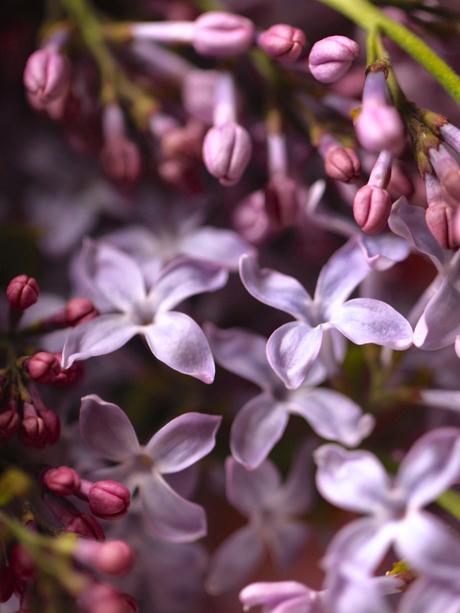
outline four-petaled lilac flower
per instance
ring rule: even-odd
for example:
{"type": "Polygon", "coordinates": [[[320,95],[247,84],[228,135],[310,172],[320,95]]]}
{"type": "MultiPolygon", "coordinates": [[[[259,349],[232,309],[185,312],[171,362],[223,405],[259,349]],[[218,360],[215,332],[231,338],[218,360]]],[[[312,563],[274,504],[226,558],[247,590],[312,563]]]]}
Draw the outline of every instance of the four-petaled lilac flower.
{"type": "Polygon", "coordinates": [[[365,518],[356,520],[344,527],[334,538],[327,551],[324,562],[327,569],[335,571],[343,565],[358,568],[362,572],[373,572],[392,543],[399,557],[407,561],[410,567],[436,580],[451,582],[458,580],[458,567],[460,563],[460,539],[433,515],[421,509],[433,501],[453,484],[460,481],[460,428],[441,428],[430,432],[418,440],[401,463],[397,476],[393,480],[388,476],[382,465],[372,453],[365,451],[348,451],[336,445],[324,445],[314,453],[318,468],[316,481],[319,492],[332,504],[351,511],[370,514],[365,518]]]}
{"type": "Polygon", "coordinates": [[[181,497],[167,482],[169,476],[178,473],[191,466],[210,452],[215,444],[215,436],[221,421],[221,417],[197,413],[186,413],[172,420],[157,432],[145,446],[140,445],[133,427],[125,413],[116,405],[102,400],[96,394],[83,397],[80,414],[80,430],[82,438],[90,448],[98,453],[101,458],[110,461],[114,466],[98,471],[106,477],[111,477],[126,484],[132,490],[139,487],[139,495],[150,530],[163,539],[176,542],[194,541],[207,533],[206,515],[202,507],[181,497]]]}
{"type": "Polygon", "coordinates": [[[173,261],[159,272],[153,285],[147,290],[140,268],[134,260],[127,255],[107,245],[100,245],[87,241],[84,246],[80,264],[81,279],[89,297],[102,315],[73,328],[68,334],[63,350],[63,367],[68,368],[77,360],[84,360],[91,357],[111,353],[124,345],[137,334],[142,334],[155,357],[178,371],[195,377],[209,384],[214,380],[215,366],[207,340],[200,327],[186,314],[171,310],[178,304],[190,296],[220,288],[226,283],[228,273],[220,268],[208,263],[182,258],[173,261]]]}
{"type": "Polygon", "coordinates": [[[253,398],[242,407],[233,423],[230,442],[233,457],[249,469],[253,469],[260,465],[284,433],[290,414],[298,415],[304,418],[318,435],[328,439],[338,441],[348,446],[358,445],[372,430],[375,421],[371,415],[363,415],[361,408],[344,395],[331,389],[315,387],[325,380],[325,371],[318,363],[312,368],[302,385],[295,390],[287,390],[275,375],[266,358],[266,340],[261,336],[239,329],[221,330],[208,324],[205,329],[216,361],[226,369],[254,383],[262,389],[262,393],[253,398]]]}
{"type": "Polygon", "coordinates": [[[310,470],[311,447],[307,444],[300,450],[285,484],[281,483],[280,474],[274,465],[268,459],[255,470],[249,471],[231,457],[226,460],[226,494],[230,503],[249,519],[248,523],[228,537],[216,550],[210,564],[211,569],[207,581],[207,589],[210,593],[217,594],[230,590],[241,585],[262,561],[264,551],[267,546],[279,567],[287,568],[302,550],[308,535],[307,526],[294,517],[305,512],[309,506],[312,491],[309,487],[308,477],[310,470]]]}
{"type": "Polygon", "coordinates": [[[296,388],[302,383],[318,357],[330,370],[338,360],[338,354],[344,350],[342,335],[358,345],[372,343],[399,350],[406,349],[412,344],[412,330],[405,318],[389,305],[379,300],[363,298],[346,300],[371,270],[364,258],[360,247],[356,239],[351,239],[335,253],[321,270],[313,299],[296,279],[269,269],[259,269],[255,255],[243,255],[240,262],[240,275],[243,283],[250,294],[260,301],[290,314],[296,321],[282,325],[270,337],[267,344],[267,357],[271,366],[288,388],[296,388]]]}

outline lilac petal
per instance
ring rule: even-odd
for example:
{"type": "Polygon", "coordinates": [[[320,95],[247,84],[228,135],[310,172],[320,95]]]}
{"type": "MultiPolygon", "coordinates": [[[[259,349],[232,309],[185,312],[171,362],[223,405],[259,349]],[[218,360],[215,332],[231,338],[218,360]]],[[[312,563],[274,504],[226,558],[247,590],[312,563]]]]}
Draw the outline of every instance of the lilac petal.
{"type": "Polygon", "coordinates": [[[383,523],[371,518],[362,518],[349,523],[336,534],[329,546],[323,563],[328,571],[335,573],[341,568],[352,567],[358,569],[360,574],[372,574],[384,556],[397,534],[398,524],[394,522],[383,523]]]}
{"type": "Polygon", "coordinates": [[[206,535],[207,531],[206,515],[202,507],[183,498],[174,491],[159,474],[154,473],[151,477],[145,478],[140,487],[140,493],[145,515],[151,529],[159,538],[176,543],[194,541],[206,535]]]}
{"type": "Polygon", "coordinates": [[[279,569],[287,569],[295,562],[304,550],[305,544],[309,535],[310,531],[308,527],[305,523],[288,520],[276,520],[266,527],[266,537],[268,544],[270,550],[279,569]]]}
{"type": "Polygon", "coordinates": [[[413,508],[419,508],[434,500],[452,485],[460,481],[460,429],[454,428],[441,428],[432,431],[420,438],[412,447],[400,466],[395,484],[404,491],[408,499],[408,507],[413,508]]]}
{"type": "Polygon", "coordinates": [[[110,233],[103,236],[103,241],[128,254],[139,262],[147,259],[156,257],[161,258],[162,249],[154,234],[142,226],[132,225],[110,233]]]}
{"type": "Polygon", "coordinates": [[[177,473],[170,473],[165,476],[165,480],[172,489],[181,496],[185,498],[189,498],[192,497],[196,490],[200,477],[200,472],[198,464],[195,464],[177,473]]]}
{"type": "Polygon", "coordinates": [[[448,252],[443,250],[433,236],[428,227],[425,220],[425,209],[420,207],[409,204],[406,198],[402,197],[394,203],[392,209],[388,222],[390,229],[396,234],[406,239],[415,248],[429,257],[434,263],[438,269],[442,269],[443,263],[447,260],[448,252]]]}
{"type": "Polygon", "coordinates": [[[215,368],[209,344],[201,328],[187,315],[175,311],[158,314],[153,324],[142,329],[150,348],[155,357],[177,371],[193,376],[209,384],[214,380],[215,368]]]}
{"type": "Polygon", "coordinates": [[[267,357],[268,361],[275,372],[289,389],[294,389],[300,386],[308,374],[319,354],[323,337],[323,330],[321,325],[313,328],[306,324],[297,322],[291,322],[280,327],[271,335],[267,343],[267,357]]]}
{"type": "Polygon", "coordinates": [[[458,569],[460,565],[460,540],[456,534],[433,515],[422,511],[416,511],[408,514],[399,527],[395,547],[398,555],[405,559],[410,567],[431,578],[458,586],[458,569]]]}
{"type": "Polygon", "coordinates": [[[314,301],[323,304],[327,314],[331,313],[335,306],[342,304],[371,271],[371,269],[364,258],[363,252],[357,240],[353,238],[335,252],[320,272],[315,292],[314,301]]]}
{"type": "Polygon", "coordinates": [[[384,504],[389,492],[391,483],[382,465],[372,453],[365,451],[349,451],[332,443],[319,447],[313,455],[318,467],[316,478],[317,487],[322,496],[332,504],[345,509],[358,512],[376,512],[384,504]]]}
{"type": "Polygon", "coordinates": [[[129,311],[132,305],[145,299],[145,288],[143,279],[138,265],[131,257],[116,249],[103,243],[99,244],[93,241],[86,240],[76,266],[78,275],[85,280],[85,285],[91,289],[90,297],[97,307],[105,311],[108,303],[114,310],[129,311]]]}
{"type": "Polygon", "coordinates": [[[232,270],[238,270],[238,266],[240,257],[245,254],[253,251],[253,247],[246,242],[235,232],[229,230],[211,227],[201,227],[186,236],[181,243],[181,251],[185,254],[198,259],[203,259],[232,270]]]}
{"type": "MultiPolygon", "coordinates": [[[[325,599],[327,608],[335,613],[383,613],[390,613],[390,609],[383,597],[382,586],[378,582],[380,578],[366,576],[353,568],[342,568],[337,572],[331,571],[327,579],[325,599]]],[[[392,577],[385,577],[382,579],[389,580],[390,586],[396,583],[392,577]]]]}
{"type": "Polygon", "coordinates": [[[460,591],[446,584],[434,581],[427,577],[423,577],[416,580],[404,594],[398,610],[399,613],[434,613],[438,612],[447,613],[458,613],[460,610],[460,591]]]}
{"type": "Polygon", "coordinates": [[[449,410],[456,412],[460,412],[460,390],[430,389],[423,389],[418,392],[421,403],[427,406],[449,410]]]}
{"type": "Polygon", "coordinates": [[[235,459],[249,469],[257,468],[267,457],[274,446],[281,438],[285,430],[289,417],[287,411],[269,395],[263,394],[257,396],[244,405],[238,413],[232,425],[230,443],[232,454],[235,459]]]}
{"type": "Polygon", "coordinates": [[[389,305],[379,300],[364,298],[358,298],[346,302],[333,313],[330,323],[334,326],[351,341],[358,345],[373,343],[394,349],[401,350],[411,347],[413,336],[412,328],[405,318],[389,305]]]}
{"type": "Polygon", "coordinates": [[[206,582],[206,588],[209,593],[217,595],[233,589],[244,583],[255,570],[262,560],[263,546],[260,537],[254,528],[249,525],[238,530],[231,535],[219,546],[210,562],[211,569],[206,582]]]}
{"type": "Polygon", "coordinates": [[[155,470],[162,474],[175,473],[181,471],[190,466],[208,454],[215,445],[215,437],[222,417],[191,412],[182,415],[172,420],[157,432],[151,439],[146,447],[147,452],[154,462],[155,470]]]}
{"type": "Polygon", "coordinates": [[[125,345],[129,340],[139,332],[139,327],[133,324],[127,315],[122,315],[114,314],[112,315],[102,315],[91,320],[83,323],[71,329],[67,335],[62,352],[62,368],[68,368],[76,361],[81,361],[89,358],[108,354],[113,352],[125,345]]]}
{"type": "Polygon", "coordinates": [[[82,398],[79,421],[80,432],[85,443],[104,458],[115,461],[122,461],[139,453],[140,447],[134,428],[126,415],[117,405],[104,401],[96,395],[89,395],[82,398]]]}
{"type": "Polygon", "coordinates": [[[358,445],[373,429],[375,421],[371,415],[363,413],[360,407],[346,396],[333,390],[323,388],[311,389],[299,388],[289,395],[289,408],[291,412],[299,414],[306,419],[316,433],[323,438],[334,440],[351,447],[358,445]]]}
{"type": "Polygon", "coordinates": [[[249,471],[231,457],[226,460],[225,468],[226,472],[226,493],[228,501],[243,514],[249,517],[254,514],[261,513],[276,493],[280,486],[280,476],[276,468],[268,459],[255,470],[249,471]]]}
{"type": "Polygon", "coordinates": [[[311,302],[311,298],[299,282],[294,278],[270,269],[261,269],[258,264],[256,256],[251,254],[242,256],[240,260],[240,275],[242,282],[250,294],[259,301],[270,306],[288,313],[298,319],[308,319],[308,306],[311,302]]]}
{"type": "Polygon", "coordinates": [[[447,278],[445,279],[434,296],[430,300],[426,306],[423,314],[415,326],[414,335],[414,344],[419,347],[426,350],[433,350],[442,348],[450,345],[454,343],[457,335],[460,333],[460,310],[458,306],[460,303],[460,294],[447,278]]]}
{"type": "Polygon", "coordinates": [[[395,263],[403,261],[409,256],[410,250],[409,243],[405,240],[392,234],[387,233],[377,236],[373,236],[365,235],[361,236],[359,241],[360,245],[363,250],[366,261],[373,270],[382,271],[387,270],[392,267],[395,263]]]}
{"type": "Polygon", "coordinates": [[[279,582],[260,582],[251,584],[245,587],[240,593],[239,598],[245,610],[257,606],[261,606],[270,613],[271,613],[276,606],[284,602],[301,597],[307,597],[311,594],[314,596],[315,592],[306,586],[296,581],[283,581],[279,582]]]}
{"type": "Polygon", "coordinates": [[[186,258],[177,258],[161,270],[154,286],[149,294],[149,298],[155,310],[161,312],[168,311],[189,297],[202,293],[214,291],[224,286],[228,278],[228,273],[212,263],[186,258]]]}
{"type": "Polygon", "coordinates": [[[306,512],[311,505],[314,491],[313,478],[313,464],[312,460],[313,450],[313,445],[310,441],[302,445],[295,457],[285,483],[280,489],[276,499],[276,507],[278,511],[286,516],[291,516],[300,515],[306,512]]]}
{"type": "Polygon", "coordinates": [[[237,328],[222,330],[211,324],[206,324],[205,331],[211,346],[212,351],[216,361],[227,370],[254,383],[263,389],[268,390],[276,385],[277,381],[267,361],[266,352],[266,339],[254,333],[237,328]]]}

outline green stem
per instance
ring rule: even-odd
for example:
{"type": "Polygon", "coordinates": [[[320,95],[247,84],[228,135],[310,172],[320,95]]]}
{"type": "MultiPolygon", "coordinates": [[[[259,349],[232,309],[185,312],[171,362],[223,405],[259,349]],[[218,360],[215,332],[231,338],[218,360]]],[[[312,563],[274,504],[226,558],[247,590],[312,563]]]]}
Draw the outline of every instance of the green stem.
{"type": "Polygon", "coordinates": [[[448,490],[439,497],[436,501],[438,505],[448,512],[454,517],[458,520],[460,520],[460,494],[457,492],[452,490],[448,490]]]}
{"type": "Polygon", "coordinates": [[[397,44],[410,55],[420,64],[437,80],[456,102],[460,104],[460,78],[434,51],[412,32],[402,25],[394,21],[367,0],[316,0],[319,2],[330,7],[348,18],[366,31],[374,31],[378,29],[397,44]]]}

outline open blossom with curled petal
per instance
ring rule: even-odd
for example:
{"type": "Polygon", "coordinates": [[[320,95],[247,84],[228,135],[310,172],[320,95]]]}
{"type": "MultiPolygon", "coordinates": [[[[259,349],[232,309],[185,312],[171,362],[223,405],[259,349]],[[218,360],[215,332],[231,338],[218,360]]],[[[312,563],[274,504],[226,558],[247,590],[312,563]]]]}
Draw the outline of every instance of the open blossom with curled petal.
{"type": "Polygon", "coordinates": [[[234,421],[231,432],[231,448],[233,457],[249,469],[253,469],[260,465],[284,433],[290,415],[298,415],[304,418],[319,436],[351,446],[358,445],[372,430],[374,423],[372,415],[363,415],[360,407],[344,395],[333,390],[317,387],[325,378],[325,370],[318,364],[310,371],[302,385],[295,390],[286,390],[268,364],[265,349],[267,340],[258,335],[240,329],[220,330],[208,324],[206,331],[216,361],[230,371],[254,383],[262,389],[262,393],[253,398],[242,407],[234,421]]]}
{"type": "Polygon", "coordinates": [[[112,476],[132,489],[138,488],[143,510],[149,522],[149,527],[158,537],[175,542],[183,542],[195,540],[206,534],[206,518],[203,508],[181,497],[167,482],[168,476],[178,473],[191,466],[210,452],[214,446],[216,433],[221,421],[221,417],[196,413],[186,413],[172,420],[157,432],[145,446],[140,445],[135,432],[127,416],[117,405],[106,402],[95,395],[83,397],[80,414],[80,431],[83,439],[89,447],[114,465],[103,470],[106,477],[112,476]]]}
{"type": "Polygon", "coordinates": [[[336,535],[329,547],[325,559],[325,568],[332,569],[355,565],[363,572],[373,572],[390,545],[394,546],[397,554],[415,570],[440,581],[455,581],[458,575],[458,566],[460,562],[460,539],[433,515],[423,511],[423,507],[433,501],[460,478],[460,428],[442,428],[430,431],[416,442],[401,463],[397,476],[393,479],[388,476],[382,465],[372,453],[365,451],[348,451],[336,445],[324,445],[315,452],[315,458],[318,468],[316,479],[318,490],[330,502],[339,507],[359,513],[367,513],[368,517],[351,522],[336,535]]]}
{"type": "Polygon", "coordinates": [[[282,485],[279,472],[268,459],[255,470],[249,471],[231,457],[226,460],[226,495],[231,504],[249,519],[248,523],[228,537],[217,549],[210,563],[210,571],[206,584],[207,589],[210,593],[217,594],[230,590],[242,584],[261,562],[265,548],[269,549],[279,567],[286,568],[293,562],[302,549],[308,534],[307,525],[294,518],[305,512],[310,504],[311,492],[308,487],[309,461],[311,457],[311,447],[307,444],[300,451],[286,482],[282,485]]]}
{"type": "Polygon", "coordinates": [[[136,335],[141,333],[155,357],[174,369],[198,378],[207,383],[213,382],[215,368],[209,345],[201,329],[188,315],[172,310],[178,304],[190,296],[220,288],[225,284],[229,273],[213,265],[184,258],[173,261],[159,273],[152,287],[147,290],[140,268],[131,257],[107,245],[99,245],[89,241],[85,243],[79,264],[81,276],[91,299],[101,315],[70,330],[64,344],[62,362],[64,368],[68,368],[76,361],[110,353],[120,348],[136,335]]]}
{"type": "Polygon", "coordinates": [[[296,279],[269,269],[259,269],[255,256],[245,255],[240,260],[240,276],[247,290],[258,300],[273,307],[289,313],[296,321],[282,325],[270,337],[267,344],[267,357],[271,366],[288,388],[299,388],[318,357],[329,369],[333,368],[344,348],[342,335],[358,345],[372,343],[400,350],[408,348],[412,343],[412,330],[407,320],[389,305],[379,300],[362,298],[346,300],[371,270],[363,257],[361,249],[356,240],[351,239],[333,255],[320,272],[313,300],[296,279]]]}

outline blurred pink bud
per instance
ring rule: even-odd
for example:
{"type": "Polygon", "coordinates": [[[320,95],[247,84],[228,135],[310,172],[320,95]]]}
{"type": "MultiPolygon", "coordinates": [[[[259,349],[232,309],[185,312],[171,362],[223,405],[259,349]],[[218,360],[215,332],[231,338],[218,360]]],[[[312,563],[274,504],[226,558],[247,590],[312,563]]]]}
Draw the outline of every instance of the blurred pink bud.
{"type": "Polygon", "coordinates": [[[14,277],[8,284],[6,291],[7,298],[11,307],[20,310],[25,310],[37,302],[39,295],[39,285],[35,279],[24,274],[14,277]]]}
{"type": "Polygon", "coordinates": [[[309,67],[312,74],[315,79],[323,83],[332,83],[342,78],[348,71],[352,63],[359,56],[359,45],[353,40],[347,37],[338,35],[333,35],[317,41],[313,46],[309,56],[309,67]]]}
{"type": "Polygon", "coordinates": [[[203,55],[218,57],[226,57],[240,54],[246,52],[252,44],[254,36],[254,25],[250,20],[244,17],[230,13],[217,11],[202,14],[194,23],[194,27],[193,44],[196,51],[203,55]]]}
{"type": "Polygon", "coordinates": [[[76,558],[82,563],[90,565],[94,567],[101,572],[113,575],[119,575],[127,573],[132,567],[134,562],[134,555],[130,546],[123,541],[109,541],[102,543],[92,540],[81,539],[78,543],[75,552],[76,558]]]}
{"type": "Polygon", "coordinates": [[[298,212],[298,186],[296,181],[286,176],[279,176],[272,179],[265,188],[265,207],[272,230],[281,230],[292,226],[297,218],[298,212]]]}
{"type": "Polygon", "coordinates": [[[79,602],[82,606],[84,611],[88,613],[138,613],[138,607],[136,602],[130,595],[121,593],[117,591],[112,587],[104,584],[95,584],[85,591],[79,602]]]}
{"type": "Polygon", "coordinates": [[[77,298],[79,297],[69,300],[65,307],[65,312],[66,322],[68,326],[75,326],[88,321],[92,319],[98,315],[98,312],[91,301],[86,298],[77,298]]]}
{"type": "Polygon", "coordinates": [[[68,87],[70,79],[70,70],[68,61],[65,57],[55,50],[50,48],[46,48],[35,51],[28,59],[24,73],[24,83],[27,90],[32,96],[40,102],[46,104],[54,101],[63,95],[66,91],[68,87]]]}
{"type": "MultiPolygon", "coordinates": [[[[52,382],[53,384],[61,386],[67,386],[75,384],[84,374],[84,368],[82,362],[75,362],[67,369],[61,369],[59,373],[52,382]]],[[[62,355],[59,351],[54,354],[60,365],[62,359],[62,355]]]]}
{"type": "Polygon", "coordinates": [[[359,178],[361,169],[360,161],[355,151],[351,148],[338,145],[329,148],[325,156],[325,171],[327,176],[335,180],[347,183],[352,182],[359,178]]]}
{"type": "Polygon", "coordinates": [[[64,527],[66,531],[75,533],[85,538],[94,539],[101,541],[105,541],[105,533],[97,520],[89,514],[80,513],[69,518],[64,527]]]}
{"type": "Polygon", "coordinates": [[[199,159],[202,147],[205,130],[204,124],[196,120],[192,119],[184,126],[175,127],[167,131],[163,136],[161,140],[161,144],[162,154],[167,158],[171,158],[179,156],[184,156],[193,157],[199,159]]]}
{"type": "Polygon", "coordinates": [[[45,424],[47,434],[46,439],[46,444],[51,445],[55,444],[59,440],[60,436],[61,429],[60,418],[54,411],[47,409],[40,414],[45,424]]]}
{"type": "Polygon", "coordinates": [[[0,414],[0,439],[7,439],[14,435],[18,430],[21,424],[21,420],[17,411],[16,402],[12,400],[10,400],[7,405],[7,406],[0,414]]]}
{"type": "Polygon", "coordinates": [[[109,139],[105,144],[100,156],[103,167],[107,175],[113,179],[121,182],[132,183],[138,180],[141,173],[141,158],[139,150],[136,144],[124,136],[109,139]]]}
{"type": "Polygon", "coordinates": [[[261,33],[257,40],[258,46],[268,55],[272,58],[281,62],[292,63],[296,62],[302,54],[306,46],[307,42],[305,35],[301,29],[285,24],[275,24],[265,31],[261,33]]]}
{"type": "Polygon", "coordinates": [[[42,448],[46,445],[48,433],[45,422],[42,417],[38,415],[33,405],[26,402],[23,407],[23,417],[19,432],[19,436],[22,443],[26,446],[38,448],[42,448]]]}
{"type": "Polygon", "coordinates": [[[370,185],[365,185],[357,191],[353,204],[353,212],[355,220],[363,232],[370,234],[374,234],[383,230],[387,222],[391,209],[392,202],[389,194],[385,189],[370,185]]]}
{"type": "Polygon", "coordinates": [[[251,157],[252,145],[248,132],[241,126],[233,122],[212,127],[206,134],[203,145],[203,158],[208,171],[224,185],[233,185],[239,181],[247,166],[251,157]]]}
{"type": "Polygon", "coordinates": [[[77,472],[72,468],[65,466],[60,466],[60,467],[48,469],[43,475],[42,478],[43,484],[52,492],[60,496],[69,496],[74,494],[79,490],[80,484],[80,478],[77,472]]]}
{"type": "Polygon", "coordinates": [[[441,246],[446,249],[455,249],[459,244],[456,239],[455,224],[455,209],[449,206],[441,200],[435,201],[430,202],[425,214],[426,222],[431,232],[441,246]]]}
{"type": "Polygon", "coordinates": [[[0,566],[0,603],[4,603],[8,601],[11,597],[16,587],[16,581],[15,576],[10,566],[0,566]]]}
{"type": "Polygon", "coordinates": [[[269,217],[265,205],[265,196],[264,192],[259,190],[250,194],[239,204],[234,213],[233,218],[233,224],[241,236],[246,240],[254,244],[258,244],[267,238],[270,234],[271,227],[269,217]]]}
{"type": "Polygon", "coordinates": [[[25,547],[21,544],[17,543],[12,547],[9,558],[11,568],[16,578],[22,582],[27,582],[34,578],[36,571],[34,562],[31,556],[25,547]]]}
{"type": "Polygon", "coordinates": [[[27,360],[26,365],[28,373],[31,379],[46,384],[54,382],[56,377],[58,376],[61,370],[60,362],[53,353],[46,352],[42,351],[35,354],[27,360]]]}
{"type": "Polygon", "coordinates": [[[103,519],[115,519],[125,515],[129,507],[131,500],[130,492],[126,487],[118,482],[110,480],[99,481],[93,484],[88,493],[88,500],[91,511],[96,516],[103,519]]]}

